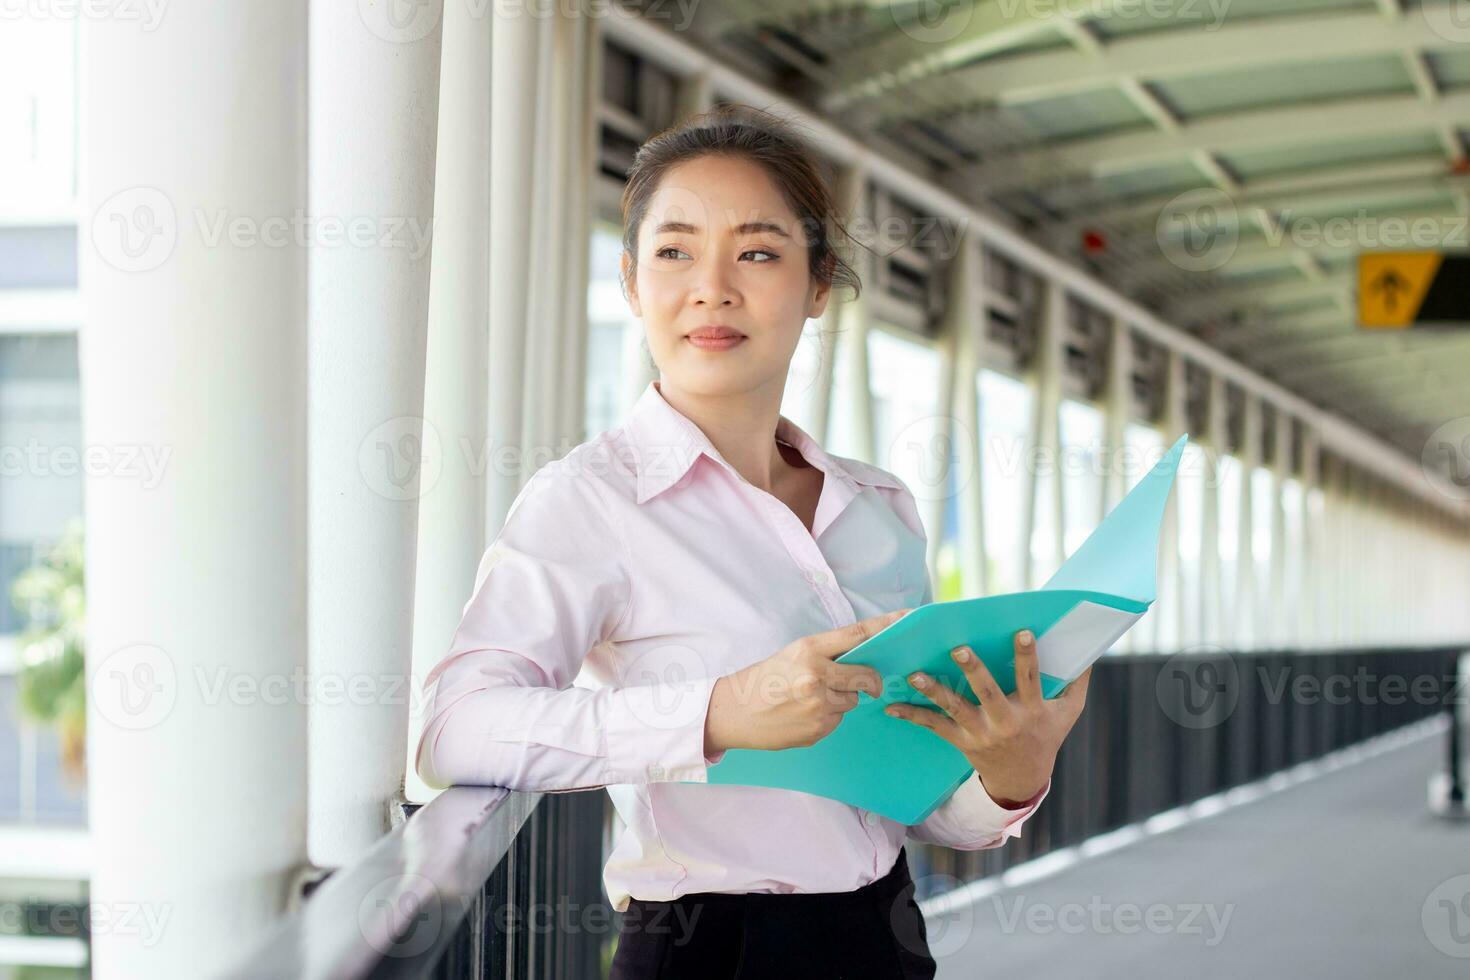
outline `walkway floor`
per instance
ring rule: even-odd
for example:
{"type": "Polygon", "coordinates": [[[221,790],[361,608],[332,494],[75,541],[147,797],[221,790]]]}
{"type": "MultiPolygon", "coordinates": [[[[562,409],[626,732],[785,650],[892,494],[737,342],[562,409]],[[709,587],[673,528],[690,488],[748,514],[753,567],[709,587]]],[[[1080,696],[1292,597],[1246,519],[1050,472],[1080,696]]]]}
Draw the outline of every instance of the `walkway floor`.
{"type": "Polygon", "coordinates": [[[1435,819],[1426,810],[1426,778],[1443,760],[1444,735],[1434,735],[1083,862],[1050,877],[1001,891],[930,922],[930,945],[941,965],[937,980],[980,980],[984,978],[1118,978],[1122,980],[1234,978],[1391,978],[1397,980],[1470,977],[1470,823],[1456,824],[1435,819]]]}

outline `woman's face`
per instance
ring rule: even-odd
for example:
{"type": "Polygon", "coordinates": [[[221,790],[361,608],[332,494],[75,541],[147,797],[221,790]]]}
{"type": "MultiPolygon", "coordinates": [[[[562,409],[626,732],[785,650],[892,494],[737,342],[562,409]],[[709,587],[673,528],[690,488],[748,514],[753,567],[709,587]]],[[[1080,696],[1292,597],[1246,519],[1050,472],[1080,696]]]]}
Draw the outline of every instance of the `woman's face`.
{"type": "Polygon", "coordinates": [[[670,168],[653,195],[638,234],[638,264],[630,271],[628,255],[622,257],[632,311],[642,319],[651,354],[666,382],[691,393],[712,396],[745,392],[769,385],[781,392],[806,319],[823,314],[831,287],[812,283],[809,267],[808,235],[762,167],[741,159],[709,155],[670,168]],[[742,334],[734,343],[700,343],[700,335],[720,326],[742,334]]]}

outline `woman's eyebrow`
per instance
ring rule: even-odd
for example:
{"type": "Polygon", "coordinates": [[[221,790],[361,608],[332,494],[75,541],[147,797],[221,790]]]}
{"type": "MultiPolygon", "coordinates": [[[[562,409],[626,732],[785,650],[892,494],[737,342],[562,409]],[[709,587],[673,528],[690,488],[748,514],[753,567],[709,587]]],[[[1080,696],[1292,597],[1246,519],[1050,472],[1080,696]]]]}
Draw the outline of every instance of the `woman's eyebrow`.
{"type": "MultiPolygon", "coordinates": [[[[759,232],[767,232],[786,237],[790,237],[780,226],[773,223],[760,221],[742,223],[733,230],[738,234],[747,234],[759,232]]],[[[688,234],[696,234],[700,231],[697,226],[681,221],[666,221],[657,225],[654,230],[655,235],[667,233],[688,234]]]]}

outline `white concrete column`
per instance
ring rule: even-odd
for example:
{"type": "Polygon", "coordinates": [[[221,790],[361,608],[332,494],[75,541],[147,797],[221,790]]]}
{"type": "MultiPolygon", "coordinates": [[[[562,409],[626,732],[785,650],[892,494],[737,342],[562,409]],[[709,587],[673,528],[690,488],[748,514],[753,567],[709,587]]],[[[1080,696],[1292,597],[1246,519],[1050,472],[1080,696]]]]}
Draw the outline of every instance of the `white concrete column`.
{"type": "Polygon", "coordinates": [[[1234,633],[1243,649],[1251,649],[1261,643],[1260,624],[1256,612],[1256,584],[1253,545],[1254,512],[1253,499],[1253,474],[1260,461],[1260,408],[1258,395],[1246,390],[1243,403],[1242,442],[1238,456],[1242,471],[1239,504],[1235,603],[1231,615],[1234,633]]]}
{"type": "Polygon", "coordinates": [[[1110,324],[1104,396],[1104,453],[1105,462],[1100,500],[1099,522],[1120,502],[1127,492],[1127,475],[1124,466],[1127,424],[1132,413],[1132,346],[1131,327],[1122,319],[1115,316],[1110,324]]]}
{"type": "Polygon", "coordinates": [[[1065,523],[1059,415],[1061,385],[1063,324],[1066,313],[1066,292],[1058,282],[1048,281],[1045,285],[1038,326],[1034,399],[1031,423],[1031,445],[1040,467],[1049,468],[1051,475],[1047,501],[1040,500],[1041,481],[1037,466],[1028,466],[1025,521],[1023,528],[1023,582],[1025,588],[1037,588],[1043,583],[1036,570],[1031,545],[1041,507],[1050,507],[1055,525],[1053,538],[1054,564],[1059,567],[1065,559],[1065,523]]]}
{"type": "MultiPolygon", "coordinates": [[[[484,468],[491,464],[485,446],[489,207],[489,108],[491,19],[473,16],[469,3],[453,1],[445,6],[436,157],[433,258],[430,281],[424,416],[443,452],[444,466],[435,483],[420,495],[413,626],[413,691],[418,694],[423,678],[444,655],[472,590],[484,539],[484,468]]],[[[413,717],[406,747],[406,792],[410,800],[425,802],[436,794],[414,772],[414,754],[424,718],[413,717]]],[[[410,703],[415,710],[427,707],[417,695],[410,703]]]]}
{"type": "MultiPolygon", "coordinates": [[[[1158,607],[1155,619],[1154,649],[1173,652],[1181,646],[1183,618],[1188,614],[1185,607],[1180,555],[1181,524],[1178,498],[1180,491],[1176,480],[1176,486],[1169,496],[1161,528],[1158,574],[1158,607]]],[[[1186,417],[1185,364],[1182,355],[1171,349],[1167,351],[1164,384],[1164,407],[1162,423],[1165,447],[1171,446],[1185,433],[1186,417]]]]}
{"type": "Polygon", "coordinates": [[[865,172],[856,169],[851,178],[852,182],[849,192],[855,199],[853,215],[861,241],[854,257],[854,264],[864,289],[854,302],[843,304],[840,333],[837,344],[847,348],[845,386],[849,404],[835,404],[834,411],[849,413],[854,446],[849,454],[865,461],[877,462],[876,440],[870,380],[868,335],[872,327],[871,291],[877,288],[876,228],[869,202],[868,184],[865,172]]]}
{"type": "Polygon", "coordinates": [[[1299,611],[1287,583],[1287,552],[1288,545],[1286,526],[1285,486],[1292,473],[1292,418],[1278,407],[1275,415],[1274,452],[1272,462],[1274,499],[1272,505],[1270,585],[1264,606],[1268,614],[1269,643],[1278,648],[1288,646],[1296,639],[1292,623],[1299,611]]]}
{"type": "Polygon", "coordinates": [[[284,906],[292,877],[306,856],[306,704],[295,694],[306,656],[305,256],[296,230],[305,207],[307,15],[296,4],[180,4],[148,31],[127,19],[81,17],[81,289],[89,314],[79,342],[84,440],[89,462],[85,480],[87,751],[92,909],[110,920],[91,933],[90,970],[93,978],[193,978],[213,974],[261,935],[284,906]]]}
{"type": "Polygon", "coordinates": [[[1227,635],[1224,621],[1222,564],[1220,550],[1220,505],[1222,474],[1221,460],[1229,452],[1229,442],[1225,380],[1217,374],[1211,374],[1206,402],[1205,447],[1205,481],[1202,504],[1201,559],[1201,640],[1206,643],[1227,645],[1227,635]]]}
{"type": "Polygon", "coordinates": [[[491,89],[491,198],[488,403],[486,431],[491,464],[486,471],[485,546],[495,537],[528,472],[522,464],[521,445],[530,265],[531,212],[533,185],[537,68],[539,48],[539,20],[508,0],[495,0],[492,32],[491,89]]]}
{"type": "Polygon", "coordinates": [[[575,445],[594,433],[586,433],[587,353],[589,337],[588,303],[591,238],[600,141],[599,106],[602,95],[602,17],[583,15],[575,39],[572,57],[581,65],[578,100],[574,120],[576,140],[567,149],[575,165],[568,184],[566,219],[569,225],[569,247],[563,267],[565,292],[571,304],[563,317],[565,345],[560,358],[563,372],[560,387],[563,392],[559,430],[575,445]]]}
{"type": "Polygon", "coordinates": [[[1320,493],[1321,470],[1320,437],[1315,426],[1303,422],[1302,484],[1301,507],[1302,551],[1297,589],[1300,617],[1296,633],[1298,642],[1308,648],[1322,645],[1323,597],[1321,593],[1322,573],[1322,532],[1320,510],[1313,505],[1313,496],[1320,493]]]}
{"type": "Polygon", "coordinates": [[[988,595],[987,548],[983,507],[983,454],[979,443],[980,429],[978,394],[978,375],[982,365],[984,340],[988,315],[983,247],[978,237],[968,233],[962,241],[953,272],[951,308],[956,311],[957,341],[955,353],[955,380],[952,391],[951,412],[955,420],[955,428],[960,462],[958,500],[961,580],[966,597],[988,595]]]}
{"type": "Polygon", "coordinates": [[[441,30],[439,2],[430,0],[405,23],[374,6],[316,3],[309,5],[308,209],[323,228],[337,221],[372,233],[313,243],[308,264],[309,498],[309,659],[314,686],[309,737],[309,854],[315,864],[334,867],[355,861],[388,827],[388,803],[403,787],[412,642],[419,493],[437,481],[443,449],[420,441],[423,413],[441,30]]]}
{"type": "MultiPolygon", "coordinates": [[[[857,318],[856,304],[868,301],[860,295],[855,299],[845,289],[833,291],[821,319],[818,375],[810,389],[809,418],[813,421],[809,433],[825,447],[829,436],[836,357],[840,344],[846,343],[848,339],[844,332],[857,318]]],[[[834,182],[834,195],[836,206],[845,223],[852,225],[861,220],[864,204],[865,178],[863,168],[850,166],[839,169],[834,182]]],[[[856,243],[848,259],[858,273],[862,290],[873,288],[868,269],[866,250],[856,243]]],[[[838,411],[846,410],[846,406],[837,406],[838,411]]],[[[858,232],[859,228],[849,228],[849,232],[858,232]]]]}

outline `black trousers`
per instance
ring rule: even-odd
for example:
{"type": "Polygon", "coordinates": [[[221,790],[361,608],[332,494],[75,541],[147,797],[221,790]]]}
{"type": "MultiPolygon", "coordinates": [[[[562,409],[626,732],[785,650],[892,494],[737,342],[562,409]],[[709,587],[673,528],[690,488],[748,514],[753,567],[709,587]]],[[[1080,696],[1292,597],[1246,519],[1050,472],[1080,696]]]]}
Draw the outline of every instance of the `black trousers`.
{"type": "Polygon", "coordinates": [[[914,886],[903,849],[891,870],[883,877],[851,892],[777,894],[691,893],[670,901],[631,900],[623,919],[609,980],[765,980],[788,977],[857,980],[931,980],[938,968],[929,951],[925,923],[914,897],[914,886]]]}

